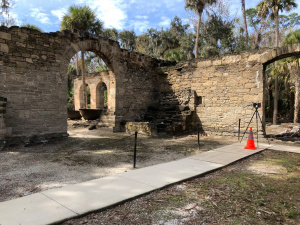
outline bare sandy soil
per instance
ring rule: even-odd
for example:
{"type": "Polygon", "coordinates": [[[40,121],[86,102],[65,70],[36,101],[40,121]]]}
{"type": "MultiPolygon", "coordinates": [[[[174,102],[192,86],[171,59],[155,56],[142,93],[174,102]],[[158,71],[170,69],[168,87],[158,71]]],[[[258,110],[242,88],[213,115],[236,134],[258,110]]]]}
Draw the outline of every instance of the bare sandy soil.
{"type": "MultiPolygon", "coordinates": [[[[70,125],[69,133],[69,137],[59,141],[54,141],[44,144],[26,147],[20,146],[10,147],[0,152],[0,201],[5,201],[49,189],[62,187],[68,185],[86,181],[126,171],[133,169],[133,159],[134,137],[124,133],[112,133],[112,131],[106,128],[91,130],[84,128],[75,128],[70,125]]],[[[161,163],[175,160],[225,145],[237,142],[237,138],[214,137],[200,137],[201,148],[198,150],[196,135],[186,135],[174,138],[172,137],[154,138],[142,136],[138,136],[137,159],[137,168],[139,168],[161,163]]]]}

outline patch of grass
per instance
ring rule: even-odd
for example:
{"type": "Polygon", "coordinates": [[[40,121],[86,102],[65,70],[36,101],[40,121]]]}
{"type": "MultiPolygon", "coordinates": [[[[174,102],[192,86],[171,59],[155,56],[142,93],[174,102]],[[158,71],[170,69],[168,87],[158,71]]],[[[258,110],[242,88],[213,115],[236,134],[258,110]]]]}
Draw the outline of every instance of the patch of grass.
{"type": "Polygon", "coordinates": [[[258,199],[256,200],[258,205],[260,206],[264,206],[265,205],[264,200],[265,199],[258,199]]]}
{"type": "Polygon", "coordinates": [[[178,208],[176,207],[181,207],[185,204],[182,202],[185,202],[186,198],[186,196],[184,195],[167,195],[164,197],[164,201],[168,203],[170,205],[172,205],[172,209],[174,207],[178,208]]]}
{"type": "Polygon", "coordinates": [[[288,217],[292,219],[296,219],[295,218],[300,215],[300,212],[298,211],[291,210],[287,213],[287,217],[288,217]]]}
{"type": "Polygon", "coordinates": [[[299,178],[298,177],[290,176],[292,177],[288,177],[287,180],[289,182],[297,182],[299,178]]]}

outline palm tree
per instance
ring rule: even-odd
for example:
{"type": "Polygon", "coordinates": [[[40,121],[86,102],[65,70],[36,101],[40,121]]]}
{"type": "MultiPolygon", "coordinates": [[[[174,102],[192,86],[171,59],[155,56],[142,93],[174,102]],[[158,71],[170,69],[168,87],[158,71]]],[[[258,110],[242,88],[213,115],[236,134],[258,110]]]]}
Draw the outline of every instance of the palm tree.
{"type": "MultiPolygon", "coordinates": [[[[258,12],[259,16],[263,18],[266,18],[269,14],[271,17],[271,19],[275,20],[276,27],[275,32],[275,41],[274,45],[275,47],[279,47],[279,11],[289,11],[292,9],[297,7],[297,5],[294,0],[264,0],[257,4],[258,12]]],[[[277,124],[278,106],[279,93],[278,82],[278,73],[276,73],[275,76],[275,88],[274,105],[273,120],[273,124],[277,124]]]]}
{"type": "MultiPolygon", "coordinates": [[[[72,31],[73,32],[76,30],[81,30],[79,31],[87,32],[99,35],[103,28],[103,22],[98,19],[97,18],[95,13],[92,9],[87,6],[70,6],[67,14],[65,14],[61,22],[60,27],[61,25],[61,30],[68,29],[72,31]]],[[[85,70],[84,55],[84,51],[81,51],[81,59],[82,69],[81,69],[84,91],[86,85],[85,80],[85,70]]],[[[84,108],[87,108],[86,93],[85,91],[83,92],[84,104],[84,108]]],[[[77,72],[78,70],[78,54],[76,57],[77,67],[77,72]]]]}
{"type": "Polygon", "coordinates": [[[215,3],[216,3],[217,0],[185,0],[185,6],[186,10],[191,10],[197,13],[199,17],[198,20],[197,30],[195,48],[195,58],[197,58],[198,54],[198,48],[199,34],[201,21],[201,17],[204,10],[207,5],[211,5],[215,3]]]}
{"type": "MultiPolygon", "coordinates": [[[[294,117],[293,121],[294,123],[298,123],[299,114],[300,96],[300,59],[297,57],[291,57],[291,60],[288,61],[290,70],[291,70],[292,79],[294,80],[295,84],[295,93],[294,112],[294,117]]],[[[283,42],[283,46],[290,44],[295,44],[300,43],[300,29],[293,32],[289,33],[283,42]]]]}
{"type": "Polygon", "coordinates": [[[295,58],[291,64],[291,67],[294,75],[295,83],[295,94],[294,111],[294,117],[293,121],[294,123],[298,123],[299,114],[300,100],[300,59],[298,58],[295,58]]]}
{"type": "Polygon", "coordinates": [[[241,0],[242,8],[243,17],[244,21],[244,24],[245,36],[248,43],[248,37],[247,24],[246,15],[245,4],[245,0],[241,0]]]}
{"type": "Polygon", "coordinates": [[[274,45],[275,47],[279,47],[279,11],[283,12],[284,11],[289,11],[297,7],[297,5],[294,0],[264,0],[257,4],[258,12],[259,16],[265,18],[269,15],[270,15],[272,20],[275,20],[276,27],[275,34],[275,41],[274,45]]]}

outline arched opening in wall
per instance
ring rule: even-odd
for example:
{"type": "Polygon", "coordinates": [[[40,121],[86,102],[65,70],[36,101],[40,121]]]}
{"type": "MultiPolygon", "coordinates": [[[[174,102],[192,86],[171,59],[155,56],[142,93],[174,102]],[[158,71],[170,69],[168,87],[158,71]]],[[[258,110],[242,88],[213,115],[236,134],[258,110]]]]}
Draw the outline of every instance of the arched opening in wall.
{"type": "Polygon", "coordinates": [[[82,109],[86,107],[84,103],[84,91],[86,91],[83,85],[81,85],[79,91],[79,97],[80,107],[78,108],[82,109]]]}
{"type": "Polygon", "coordinates": [[[104,61],[96,54],[90,51],[88,51],[83,53],[79,52],[73,56],[70,62],[68,69],[68,76],[70,80],[68,90],[69,88],[68,97],[69,101],[68,102],[68,109],[73,110],[85,109],[86,108],[95,109],[97,108],[95,104],[96,100],[96,94],[94,90],[95,86],[98,81],[96,80],[102,75],[100,75],[102,71],[108,71],[108,68],[104,61]],[[84,93],[82,85],[84,85],[88,87],[84,93]]]}
{"type": "MultiPolygon", "coordinates": [[[[100,122],[102,117],[102,113],[105,114],[106,125],[110,127],[115,127],[115,106],[116,88],[115,76],[110,62],[105,55],[92,49],[87,49],[91,51],[79,52],[71,59],[69,67],[72,68],[72,82],[70,82],[71,87],[69,87],[69,96],[68,98],[73,100],[73,105],[69,108],[70,100],[68,103],[68,109],[70,108],[82,115],[85,113],[97,114],[97,117],[91,117],[87,120],[97,120],[100,122]]],[[[83,117],[80,121],[84,122],[87,118],[83,117]]]]}
{"type": "Polygon", "coordinates": [[[108,99],[109,95],[107,85],[103,82],[102,82],[97,85],[97,107],[102,110],[106,111],[108,108],[108,99]]]}
{"type": "Polygon", "coordinates": [[[90,89],[88,83],[86,86],[86,89],[85,89],[87,101],[86,100],[87,103],[86,108],[89,109],[91,108],[91,94],[90,89]]]}
{"type": "Polygon", "coordinates": [[[268,62],[264,65],[265,87],[264,93],[265,93],[264,100],[265,98],[265,117],[267,124],[272,124],[274,125],[286,123],[299,123],[300,119],[299,114],[299,95],[300,69],[300,60],[299,56],[287,56],[275,61],[268,62]]]}

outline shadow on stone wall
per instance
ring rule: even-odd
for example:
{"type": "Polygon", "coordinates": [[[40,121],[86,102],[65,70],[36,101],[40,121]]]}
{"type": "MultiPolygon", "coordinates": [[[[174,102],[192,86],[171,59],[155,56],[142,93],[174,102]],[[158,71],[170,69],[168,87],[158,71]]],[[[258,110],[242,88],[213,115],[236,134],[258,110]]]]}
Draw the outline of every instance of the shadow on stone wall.
{"type": "Polygon", "coordinates": [[[165,133],[169,135],[177,135],[197,130],[197,124],[199,124],[201,128],[201,133],[204,133],[200,119],[197,115],[195,111],[195,93],[189,89],[183,89],[181,93],[175,93],[173,89],[171,84],[168,79],[168,76],[164,74],[161,74],[156,77],[155,84],[156,82],[155,88],[153,94],[153,100],[152,104],[148,107],[147,111],[144,117],[144,121],[151,123],[151,127],[156,127],[157,135],[165,133]]]}
{"type": "Polygon", "coordinates": [[[6,109],[7,99],[2,97],[0,97],[0,151],[3,147],[4,148],[6,142],[5,140],[6,134],[5,117],[6,109]]]}

